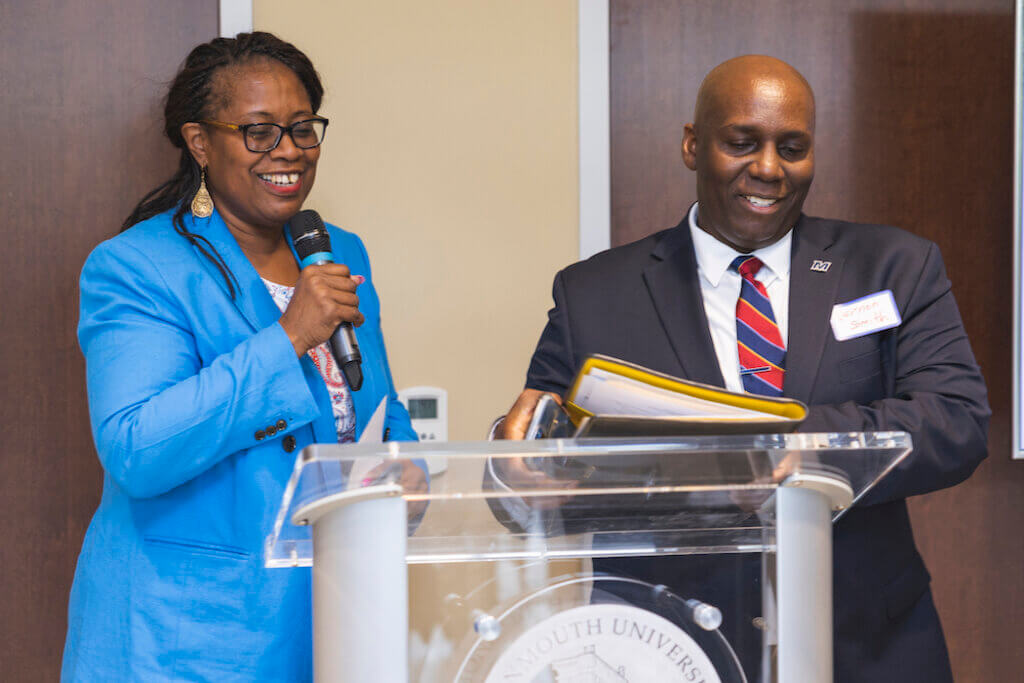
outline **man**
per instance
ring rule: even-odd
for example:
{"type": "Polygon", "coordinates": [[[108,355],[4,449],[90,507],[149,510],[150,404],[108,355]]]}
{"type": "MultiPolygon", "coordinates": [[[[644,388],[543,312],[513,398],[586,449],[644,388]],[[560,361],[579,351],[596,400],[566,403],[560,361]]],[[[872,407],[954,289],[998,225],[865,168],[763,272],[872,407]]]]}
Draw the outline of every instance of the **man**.
{"type": "MultiPolygon", "coordinates": [[[[914,545],[905,499],[964,481],[985,456],[988,409],[984,383],[970,348],[936,245],[898,229],[808,217],[801,212],[814,175],[815,98],[805,79],[786,63],[764,56],[744,56],[723,63],[709,73],[699,90],[693,123],[685,125],[681,152],[686,166],[697,173],[697,202],[678,226],[597,255],[560,272],[553,283],[554,307],[531,362],[525,389],[498,430],[498,436],[520,438],[534,406],[542,393],[564,394],[583,358],[599,352],[670,374],[739,391],[788,396],[809,404],[810,413],[800,430],[812,432],[903,430],[911,433],[915,451],[834,528],[835,681],[952,681],[947,652],[929,587],[930,578],[914,545]],[[829,325],[834,306],[868,297],[889,321],[875,324],[856,319],[829,325]]],[[[614,569],[673,586],[676,558],[621,560],[614,569]]]]}

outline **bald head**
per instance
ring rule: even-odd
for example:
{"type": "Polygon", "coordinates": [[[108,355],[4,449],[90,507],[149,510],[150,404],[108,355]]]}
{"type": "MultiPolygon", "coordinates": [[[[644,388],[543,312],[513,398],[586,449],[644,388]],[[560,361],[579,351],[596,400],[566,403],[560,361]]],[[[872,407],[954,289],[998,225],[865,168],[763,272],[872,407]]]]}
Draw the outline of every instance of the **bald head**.
{"type": "Polygon", "coordinates": [[[697,126],[718,124],[737,99],[748,96],[752,91],[803,100],[808,109],[811,131],[814,127],[814,96],[811,87],[800,73],[787,63],[773,57],[761,55],[745,55],[728,60],[713,68],[705,77],[698,92],[693,121],[697,126]]]}
{"type": "Polygon", "coordinates": [[[705,78],[698,93],[694,122],[684,126],[682,153],[685,164],[697,173],[698,227],[739,252],[750,252],[771,245],[784,237],[797,223],[814,175],[814,96],[806,80],[788,64],[772,57],[750,55],[731,59],[712,70],[705,78]]]}

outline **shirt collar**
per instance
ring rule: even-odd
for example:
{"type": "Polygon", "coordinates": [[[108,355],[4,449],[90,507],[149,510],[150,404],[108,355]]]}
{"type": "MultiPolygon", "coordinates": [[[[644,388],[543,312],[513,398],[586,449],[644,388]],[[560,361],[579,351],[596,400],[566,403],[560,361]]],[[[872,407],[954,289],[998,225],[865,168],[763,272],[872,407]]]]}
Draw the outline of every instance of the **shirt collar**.
{"type": "MultiPolygon", "coordinates": [[[[694,202],[688,213],[688,222],[694,246],[698,268],[712,286],[716,288],[732,262],[741,252],[737,251],[698,227],[697,222],[698,204],[694,202]]],[[[769,246],[756,250],[752,254],[760,259],[771,275],[757,278],[767,286],[777,277],[788,277],[791,263],[792,230],[789,230],[784,237],[769,246]]]]}

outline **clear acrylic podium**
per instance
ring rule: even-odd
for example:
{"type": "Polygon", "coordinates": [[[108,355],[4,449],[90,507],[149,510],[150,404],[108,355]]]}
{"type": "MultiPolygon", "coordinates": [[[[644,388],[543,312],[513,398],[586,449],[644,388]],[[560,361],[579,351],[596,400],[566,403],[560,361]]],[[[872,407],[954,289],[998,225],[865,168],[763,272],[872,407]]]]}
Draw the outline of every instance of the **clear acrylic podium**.
{"type": "Polygon", "coordinates": [[[910,437],[903,432],[695,437],[310,446],[300,454],[265,549],[266,566],[281,570],[312,565],[315,681],[481,681],[739,681],[824,682],[832,680],[832,524],[911,451],[910,437]],[[475,568],[455,589],[426,586],[413,599],[433,599],[440,606],[420,634],[410,637],[408,565],[443,564],[442,577],[457,575],[459,567],[475,568]],[[645,559],[672,569],[664,584],[629,575],[645,559]],[[424,485],[409,464],[445,459],[448,468],[424,485]],[[559,577],[547,570],[556,564],[563,568],[559,577]]]}

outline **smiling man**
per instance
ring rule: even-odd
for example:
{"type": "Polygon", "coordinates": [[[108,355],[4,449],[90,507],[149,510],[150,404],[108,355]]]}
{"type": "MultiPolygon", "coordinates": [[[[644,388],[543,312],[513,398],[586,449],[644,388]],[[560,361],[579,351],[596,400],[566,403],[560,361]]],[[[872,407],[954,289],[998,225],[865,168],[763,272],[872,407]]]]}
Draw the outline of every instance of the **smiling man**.
{"type": "Polygon", "coordinates": [[[725,62],[708,75],[699,91],[694,122],[685,126],[682,150],[685,164],[697,173],[697,191],[701,210],[697,222],[699,228],[736,251],[745,253],[770,246],[786,236],[797,222],[814,175],[814,131],[815,115],[813,92],[800,74],[783,63],[768,58],[746,57],[725,62]]]}
{"type": "MultiPolygon", "coordinates": [[[[565,268],[554,278],[554,307],[532,358],[525,389],[496,433],[520,439],[538,398],[546,391],[561,397],[584,358],[599,352],[688,379],[741,391],[798,398],[811,408],[801,431],[826,432],[901,430],[911,433],[915,451],[834,527],[835,681],[952,681],[942,630],[929,589],[930,577],[915,547],[905,498],[957,484],[968,476],[986,455],[988,408],[984,383],[967,340],[937,246],[898,228],[808,217],[801,210],[814,176],[814,95],[804,78],[788,64],[766,56],[744,56],[723,63],[709,73],[699,91],[693,123],[684,126],[682,161],[697,174],[697,201],[679,225],[565,268]],[[885,320],[877,325],[833,313],[852,301],[873,302],[885,320]]],[[[630,575],[688,592],[684,560],[668,558],[595,561],[595,568],[630,575]]],[[[755,637],[739,628],[733,634],[742,640],[755,637]]]]}

